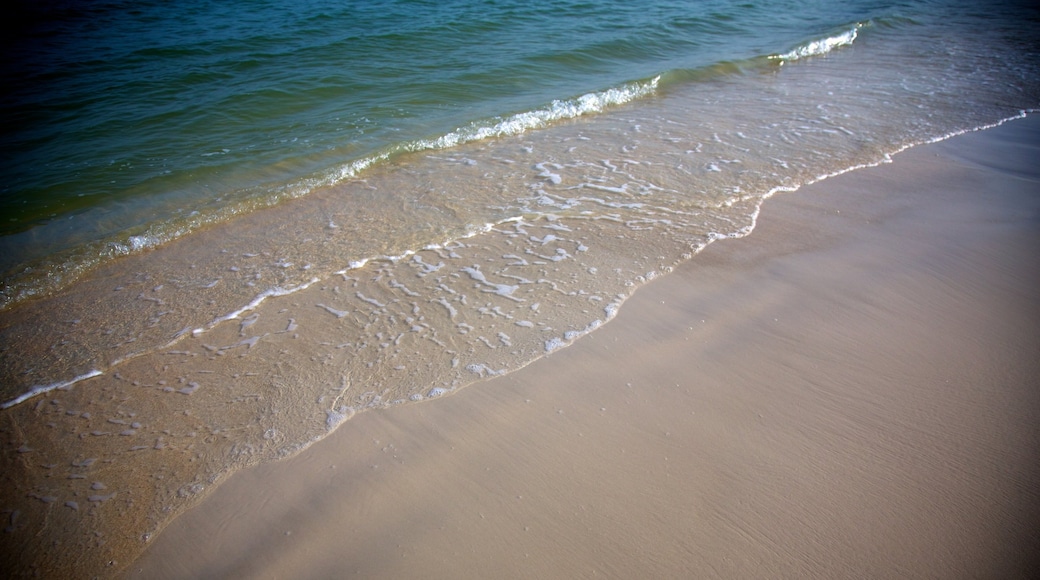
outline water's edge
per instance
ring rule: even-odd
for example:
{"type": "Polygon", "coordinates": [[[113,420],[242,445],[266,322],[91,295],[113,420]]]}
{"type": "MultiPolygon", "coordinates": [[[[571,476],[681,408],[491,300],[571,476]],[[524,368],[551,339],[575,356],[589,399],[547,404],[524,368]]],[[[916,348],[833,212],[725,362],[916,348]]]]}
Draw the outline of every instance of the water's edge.
{"type": "MultiPolygon", "coordinates": [[[[723,234],[710,235],[674,261],[648,263],[634,284],[620,284],[615,295],[591,301],[602,309],[592,323],[578,321],[574,327],[537,334],[518,365],[508,366],[504,360],[517,361],[514,355],[453,363],[454,378],[444,382],[424,380],[424,367],[408,371],[416,381],[442,386],[423,390],[424,396],[399,397],[372,389],[360,405],[343,405],[355,379],[347,371],[341,384],[326,384],[315,401],[301,383],[328,380],[289,359],[269,362],[282,370],[276,375],[254,373],[258,368],[245,353],[262,346],[268,337],[250,343],[252,331],[288,343],[303,320],[282,308],[283,319],[250,318],[245,308],[200,334],[187,333],[178,348],[165,354],[127,359],[123,366],[47,391],[55,399],[37,397],[3,409],[0,419],[13,445],[5,446],[3,478],[6,489],[27,489],[28,505],[8,511],[11,532],[38,524],[53,530],[75,530],[63,553],[51,553],[35,564],[58,571],[71,564],[101,570],[104,561],[123,557],[110,570],[121,568],[179,514],[196,505],[235,471],[258,463],[293,456],[332,433],[357,412],[438,398],[486,379],[515,371],[557,351],[612,320],[625,300],[650,281],[696,259],[695,255],[712,242],[752,234],[762,203],[774,195],[852,171],[891,162],[892,157],[916,145],[907,145],[878,159],[824,175],[795,187],[777,187],[755,200],[749,221],[723,234]],[[78,447],[70,457],[58,458],[54,451],[69,448],[61,442],[63,437],[75,437],[78,447]],[[192,376],[175,368],[179,361],[189,361],[196,372],[192,376]],[[148,438],[126,451],[113,452],[112,443],[124,448],[144,436],[148,438]],[[324,421],[314,424],[313,410],[325,409],[324,421]],[[100,404],[106,415],[96,416],[86,410],[100,404]],[[253,385],[226,391],[236,381],[253,385]],[[136,457],[130,474],[124,458],[136,457]],[[282,399],[267,394],[282,390],[282,399]],[[76,521],[81,514],[92,524],[76,521]],[[210,364],[200,360],[208,351],[210,364]],[[10,433],[21,434],[16,444],[10,433]]],[[[372,306],[372,312],[385,312],[393,303],[368,286],[336,292],[333,285],[323,291],[327,298],[345,294],[372,306]]],[[[464,281],[494,297],[520,299],[517,288],[502,289],[475,268],[464,281]]],[[[505,225],[525,228],[523,239],[534,238],[542,248],[551,232],[564,233],[552,219],[539,225],[515,221],[505,225]]],[[[323,302],[304,308],[334,322],[357,316],[323,302]]],[[[934,143],[969,132],[990,129],[1035,112],[1031,110],[993,123],[955,132],[917,144],[934,143]]],[[[267,306],[281,300],[290,309],[301,291],[266,297],[267,306]]],[[[482,316],[494,319],[510,313],[489,303],[482,316]]],[[[365,284],[356,272],[340,272],[343,284],[365,284]]],[[[410,334],[386,335],[387,344],[407,345],[410,334]]],[[[466,252],[465,246],[449,246],[427,252],[466,252]]],[[[409,262],[421,271],[432,265],[432,259],[409,262]]],[[[394,280],[389,285],[408,295],[411,289],[394,280]]],[[[306,289],[312,292],[331,281],[316,281],[306,289]]],[[[501,255],[497,248],[477,254],[487,257],[501,255]]],[[[519,332],[504,341],[520,346],[519,332]]],[[[509,229],[504,243],[518,241],[509,229]]],[[[467,355],[459,348],[453,356],[461,359],[467,355]]],[[[350,349],[375,347],[353,343],[350,349]]],[[[378,263],[357,266],[378,269],[378,263]]],[[[14,545],[22,534],[10,536],[14,545]]],[[[534,325],[515,325],[529,331],[534,325]]],[[[396,374],[390,366],[388,381],[396,374]]],[[[386,261],[394,266],[406,261],[386,261]]],[[[548,303],[537,310],[550,310],[548,303]]]]}
{"type": "MultiPolygon", "coordinates": [[[[861,164],[821,176],[795,187],[777,187],[762,197],[753,214],[750,225],[726,235],[715,235],[710,237],[686,259],[669,267],[659,276],[650,276],[642,286],[634,287],[630,294],[611,303],[610,313],[604,320],[558,344],[543,354],[505,372],[489,372],[486,368],[470,382],[449,390],[442,390],[428,397],[406,401],[401,400],[375,404],[360,408],[343,408],[341,413],[330,413],[325,434],[295,447],[290,451],[272,459],[278,461],[296,456],[347,424],[357,413],[368,410],[389,410],[398,404],[431,402],[454,394],[467,387],[520,370],[541,360],[564,348],[573,344],[580,338],[598,329],[615,318],[624,302],[638,291],[644,289],[655,279],[668,275],[677,267],[696,267],[696,256],[714,242],[729,239],[737,240],[752,235],[764,204],[775,196],[794,192],[804,187],[823,182],[829,179],[859,170],[882,166],[893,162],[898,155],[915,148],[939,143],[966,134],[993,129],[1012,121],[1023,119],[1038,112],[1034,110],[1026,110],[1017,115],[981,126],[955,131],[943,136],[902,147],[884,156],[876,162],[861,164]]],[[[155,538],[179,515],[205,501],[221,482],[235,474],[237,470],[224,473],[203,491],[193,496],[192,500],[157,527],[146,534],[148,541],[155,538]]],[[[132,565],[130,561],[124,569],[132,565]]]]}

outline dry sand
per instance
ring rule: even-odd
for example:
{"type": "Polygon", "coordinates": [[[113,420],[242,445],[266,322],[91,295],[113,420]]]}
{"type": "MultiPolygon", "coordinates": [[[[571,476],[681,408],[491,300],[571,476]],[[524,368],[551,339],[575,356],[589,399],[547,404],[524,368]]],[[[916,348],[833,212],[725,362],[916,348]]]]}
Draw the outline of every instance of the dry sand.
{"type": "Polygon", "coordinates": [[[359,415],[297,457],[237,473],[197,507],[175,520],[129,570],[132,577],[391,578],[765,578],[1027,578],[1039,573],[1040,469],[1040,117],[900,153],[893,164],[853,172],[768,201],[752,236],[714,244],[682,268],[639,291],[608,326],[512,375],[485,381],[444,399],[359,415]]]}

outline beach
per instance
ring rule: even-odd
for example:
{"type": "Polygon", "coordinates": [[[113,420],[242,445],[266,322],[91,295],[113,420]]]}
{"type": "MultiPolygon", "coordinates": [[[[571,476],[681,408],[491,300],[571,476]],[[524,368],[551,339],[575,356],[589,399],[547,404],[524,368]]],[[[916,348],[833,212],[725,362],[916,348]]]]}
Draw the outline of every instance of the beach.
{"type": "Polygon", "coordinates": [[[340,4],[293,0],[258,4],[246,14],[219,3],[22,7],[0,76],[9,89],[0,110],[0,455],[0,572],[6,577],[276,577],[700,576],[1027,577],[1036,541],[1037,369],[1037,161],[1040,48],[1037,7],[1019,0],[868,0],[784,7],[757,1],[690,3],[559,0],[549,12],[525,2],[383,0],[340,4]]]}
{"type": "Polygon", "coordinates": [[[358,413],[316,444],[289,458],[239,470],[165,528],[125,570],[129,578],[245,577],[514,578],[668,577],[1035,578],[1040,550],[1040,390],[1040,261],[1040,118],[1032,116],[903,151],[891,163],[852,171],[766,200],[750,236],[719,241],[637,291],[609,323],[515,372],[488,379],[435,400],[358,413]]]}

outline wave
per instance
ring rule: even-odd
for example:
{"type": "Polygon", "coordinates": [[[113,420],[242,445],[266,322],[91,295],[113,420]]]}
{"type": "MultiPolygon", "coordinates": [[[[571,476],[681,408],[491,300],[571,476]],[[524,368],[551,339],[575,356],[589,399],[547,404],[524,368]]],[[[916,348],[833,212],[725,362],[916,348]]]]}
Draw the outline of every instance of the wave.
{"type": "Polygon", "coordinates": [[[858,22],[850,28],[829,36],[804,43],[785,53],[770,55],[769,59],[784,62],[795,61],[810,57],[824,55],[838,48],[852,45],[858,36],[858,31],[865,26],[869,25],[869,22],[858,22]]]}
{"type": "Polygon", "coordinates": [[[514,115],[490,125],[475,124],[467,128],[458,130],[432,141],[418,141],[416,150],[449,148],[463,143],[497,137],[510,136],[545,127],[553,123],[593,113],[598,113],[610,107],[620,105],[652,95],[656,92],[660,76],[656,76],[648,81],[632,83],[600,92],[589,93],[573,99],[553,101],[548,107],[514,115]]]}
{"type": "Polygon", "coordinates": [[[571,99],[555,100],[545,107],[508,116],[476,121],[465,127],[461,127],[438,137],[423,139],[397,144],[371,156],[341,166],[327,173],[317,181],[309,180],[300,183],[302,189],[310,190],[320,186],[330,186],[344,180],[356,177],[367,168],[400,154],[452,148],[463,144],[489,139],[519,135],[529,131],[545,128],[555,123],[591,114],[600,113],[610,108],[632,102],[656,94],[662,76],[658,75],[648,80],[628,83],[601,91],[588,93],[571,99]]]}
{"type": "MultiPolygon", "coordinates": [[[[697,68],[682,68],[667,71],[658,76],[660,89],[666,92],[670,87],[700,82],[763,70],[774,66],[827,54],[836,49],[852,45],[857,39],[861,29],[875,25],[874,20],[856,23],[835,33],[799,44],[786,52],[765,55],[761,54],[742,59],[720,61],[697,68]]],[[[890,19],[882,23],[888,23],[895,20],[890,19]]]]}

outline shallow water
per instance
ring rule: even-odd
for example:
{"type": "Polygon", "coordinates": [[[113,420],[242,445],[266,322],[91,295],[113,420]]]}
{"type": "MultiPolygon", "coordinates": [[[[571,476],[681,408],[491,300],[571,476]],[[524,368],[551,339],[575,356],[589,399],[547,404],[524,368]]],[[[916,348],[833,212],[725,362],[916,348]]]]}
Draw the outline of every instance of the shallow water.
{"type": "MultiPolygon", "coordinates": [[[[278,2],[255,5],[246,15],[217,3],[186,2],[173,5],[108,2],[25,5],[8,41],[10,55],[0,72],[8,91],[0,102],[3,118],[0,205],[0,308],[60,290],[100,264],[161,245],[217,223],[365,175],[368,168],[417,149],[451,148],[459,142],[541,129],[561,119],[594,114],[619,103],[639,101],[723,76],[846,47],[850,43],[901,42],[890,65],[906,69],[922,58],[942,57],[959,70],[972,71],[980,54],[940,53],[936,47],[952,48],[980,30],[993,44],[984,66],[1002,65],[1009,80],[1037,52],[1029,24],[1036,14],[1011,2],[979,8],[968,2],[856,3],[706,2],[693,5],[669,2],[588,4],[561,0],[539,8],[516,3],[386,1],[371,3],[278,2]]],[[[906,89],[928,95],[929,84],[906,89]]]]}
{"type": "MultiPolygon", "coordinates": [[[[550,101],[566,83],[513,92],[496,84],[468,116],[473,125],[424,121],[404,140],[365,145],[360,156],[343,155],[315,173],[320,161],[254,156],[227,171],[261,181],[287,167],[308,167],[251,197],[220,191],[210,209],[179,219],[194,203],[166,212],[167,190],[137,196],[152,222],[115,247],[109,232],[96,239],[120,259],[75,261],[89,244],[56,250],[58,266],[42,266],[47,298],[17,298],[17,288],[45,291],[32,276],[5,279],[9,306],[0,315],[5,477],[4,509],[12,542],[29,550],[18,569],[68,570],[74,564],[94,569],[130,553],[235,468],[297,452],[363,409],[422,401],[527,365],[608,322],[632,292],[716,240],[750,232],[763,199],[817,179],[884,160],[908,146],[1003,122],[1037,106],[1040,85],[1029,11],[955,12],[951,3],[923,3],[899,8],[871,7],[854,14],[784,13],[777,30],[820,29],[789,42],[777,31],[750,39],[739,32],[755,25],[715,16],[713,38],[735,33],[740,42],[708,44],[728,55],[688,66],[659,51],[606,59],[647,64],[645,68],[606,67],[626,84],[575,75],[588,96],[550,101]],[[38,534],[63,541],[66,551],[39,553],[38,534]],[[537,105],[495,108],[531,93],[537,105]],[[172,223],[176,234],[157,234],[172,223]]],[[[3,237],[8,248],[26,247],[37,227],[3,237]]],[[[70,220],[86,219],[108,206],[101,202],[70,220]]],[[[43,221],[42,229],[52,232],[62,220],[43,221]]],[[[610,31],[613,16],[596,25],[610,31]]]]}

